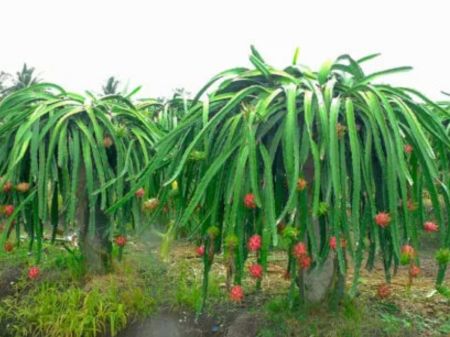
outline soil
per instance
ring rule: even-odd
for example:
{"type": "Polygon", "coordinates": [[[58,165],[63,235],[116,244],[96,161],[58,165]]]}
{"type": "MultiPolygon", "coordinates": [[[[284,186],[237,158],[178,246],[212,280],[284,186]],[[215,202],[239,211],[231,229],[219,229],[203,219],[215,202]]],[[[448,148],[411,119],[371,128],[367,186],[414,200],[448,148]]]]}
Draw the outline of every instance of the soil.
{"type": "Polygon", "coordinates": [[[216,311],[215,316],[203,315],[197,318],[190,312],[179,312],[163,311],[145,320],[131,324],[123,331],[117,337],[203,337],[253,337],[257,335],[258,331],[260,318],[258,314],[248,312],[243,308],[226,311],[216,311]]]}
{"type": "Polygon", "coordinates": [[[13,294],[15,290],[14,289],[14,284],[18,281],[21,276],[22,272],[22,267],[20,266],[12,266],[0,271],[0,300],[3,298],[13,294]]]}

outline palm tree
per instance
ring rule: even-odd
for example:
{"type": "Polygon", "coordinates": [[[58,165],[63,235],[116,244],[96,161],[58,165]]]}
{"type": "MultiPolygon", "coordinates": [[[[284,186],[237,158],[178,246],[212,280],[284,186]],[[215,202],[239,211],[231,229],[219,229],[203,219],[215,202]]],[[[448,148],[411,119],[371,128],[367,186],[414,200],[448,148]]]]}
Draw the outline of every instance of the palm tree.
{"type": "Polygon", "coordinates": [[[21,71],[16,72],[16,76],[13,80],[13,86],[7,87],[0,91],[3,94],[8,94],[16,91],[21,89],[29,87],[41,81],[40,79],[34,76],[35,71],[35,67],[28,67],[26,63],[23,66],[21,71]]]}
{"type": "Polygon", "coordinates": [[[103,93],[105,95],[113,95],[118,93],[118,86],[120,82],[121,81],[117,80],[114,76],[110,76],[112,77],[109,77],[106,83],[107,84],[102,87],[103,93]]]}

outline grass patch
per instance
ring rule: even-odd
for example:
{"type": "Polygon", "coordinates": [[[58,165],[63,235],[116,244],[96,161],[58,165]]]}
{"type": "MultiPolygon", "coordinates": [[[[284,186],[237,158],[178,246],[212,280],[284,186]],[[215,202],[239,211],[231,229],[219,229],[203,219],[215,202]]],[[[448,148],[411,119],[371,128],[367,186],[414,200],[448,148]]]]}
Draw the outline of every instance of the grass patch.
{"type": "Polygon", "coordinates": [[[13,293],[0,299],[0,329],[3,337],[41,336],[52,337],[78,336],[89,337],[105,334],[114,336],[132,320],[149,315],[156,310],[162,291],[158,292],[158,285],[162,283],[160,265],[156,259],[151,259],[148,253],[131,252],[122,263],[115,263],[114,273],[103,275],[86,275],[83,260],[78,250],[68,251],[60,247],[48,245],[44,248],[44,252],[40,266],[42,276],[36,281],[27,280],[27,269],[33,262],[33,257],[28,255],[25,247],[17,248],[12,255],[3,255],[3,262],[0,273],[6,275],[9,270],[19,270],[18,278],[13,285],[13,293]]]}
{"type": "MultiPolygon", "coordinates": [[[[171,270],[168,275],[169,286],[167,293],[171,295],[168,299],[168,303],[172,306],[173,309],[186,309],[196,311],[200,308],[202,299],[202,276],[201,269],[195,269],[186,261],[183,260],[177,263],[176,267],[171,270]]],[[[223,292],[220,288],[220,277],[214,274],[209,275],[208,294],[208,300],[207,304],[210,308],[212,306],[224,298],[223,292]]]]}
{"type": "Polygon", "coordinates": [[[21,298],[9,298],[3,301],[0,316],[3,320],[10,322],[7,327],[10,334],[17,337],[26,336],[84,336],[88,337],[107,332],[114,336],[119,330],[125,327],[130,317],[143,312],[147,313],[154,303],[152,299],[146,296],[140,288],[135,288],[131,283],[124,289],[122,284],[115,279],[111,277],[106,280],[94,280],[88,290],[72,286],[68,288],[61,288],[54,284],[44,283],[21,298]]]}
{"type": "MultiPolygon", "coordinates": [[[[152,283],[141,274],[143,265],[141,259],[130,261],[118,267],[114,273],[101,276],[92,276],[83,279],[82,261],[78,257],[68,253],[61,253],[54,260],[46,263],[45,270],[42,279],[34,283],[27,280],[24,276],[16,283],[14,295],[6,297],[1,301],[0,310],[0,323],[7,336],[15,337],[36,336],[56,337],[75,336],[89,337],[107,333],[113,336],[135,318],[148,315],[156,309],[157,300],[150,290],[152,283]]],[[[146,273],[151,273],[151,265],[147,263],[146,273]]]]}
{"type": "MultiPolygon", "coordinates": [[[[57,246],[46,245],[40,265],[41,275],[36,281],[30,281],[27,277],[27,271],[34,261],[33,257],[28,254],[25,247],[17,248],[12,255],[3,255],[4,261],[0,268],[0,281],[2,273],[6,274],[13,269],[18,272],[18,279],[13,282],[12,293],[0,299],[0,325],[1,337],[23,337],[34,336],[57,337],[79,337],[114,336],[131,322],[149,316],[156,311],[166,309],[196,311],[201,303],[201,270],[185,260],[168,263],[161,262],[157,254],[149,253],[149,249],[138,246],[129,246],[121,263],[114,259],[114,272],[106,275],[90,275],[85,272],[83,259],[78,250],[69,251],[57,246]]],[[[214,305],[224,298],[223,293],[219,285],[221,281],[217,276],[210,276],[208,305],[214,305]]]]}
{"type": "MultiPolygon", "coordinates": [[[[312,336],[331,337],[397,337],[420,336],[430,327],[420,315],[409,315],[402,313],[398,307],[391,303],[364,303],[347,299],[342,303],[340,309],[336,311],[330,311],[326,305],[310,306],[301,310],[289,310],[285,295],[268,301],[263,309],[264,315],[268,323],[259,333],[258,337],[308,337],[312,336]]],[[[441,326],[441,331],[445,331],[449,327],[445,324],[441,326]]],[[[435,336],[441,336],[438,332],[435,336]]]]}

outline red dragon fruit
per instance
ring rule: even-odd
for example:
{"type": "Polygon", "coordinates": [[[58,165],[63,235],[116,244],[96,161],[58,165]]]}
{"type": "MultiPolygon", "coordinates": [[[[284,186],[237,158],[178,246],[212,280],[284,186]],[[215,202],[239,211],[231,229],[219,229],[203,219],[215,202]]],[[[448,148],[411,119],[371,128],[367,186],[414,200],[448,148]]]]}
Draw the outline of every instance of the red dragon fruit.
{"type": "Polygon", "coordinates": [[[34,280],[38,278],[40,275],[40,271],[39,267],[35,266],[31,267],[30,267],[28,271],[28,276],[30,280],[34,280]]]}
{"type": "Polygon", "coordinates": [[[389,297],[391,293],[391,289],[389,285],[385,283],[378,285],[377,293],[379,298],[383,299],[389,297]]]}
{"type": "Polygon", "coordinates": [[[4,212],[7,217],[11,216],[13,213],[15,209],[16,208],[12,205],[5,205],[3,209],[4,212]]]}
{"type": "Polygon", "coordinates": [[[403,266],[404,265],[410,264],[411,260],[415,257],[415,252],[414,248],[410,245],[408,244],[404,244],[401,249],[400,262],[403,266]]]}
{"type": "Polygon", "coordinates": [[[103,140],[103,143],[104,147],[108,149],[109,148],[113,145],[113,141],[111,137],[109,136],[105,136],[103,140]]]}
{"type": "Polygon", "coordinates": [[[142,198],[145,194],[145,192],[144,188],[140,187],[142,188],[140,188],[135,192],[135,196],[138,198],[142,198]]]}
{"type": "Polygon", "coordinates": [[[236,285],[232,287],[230,291],[230,299],[234,302],[240,302],[243,300],[244,296],[244,292],[241,286],[237,285],[236,285]]]}
{"type": "Polygon", "coordinates": [[[196,253],[198,257],[202,257],[205,253],[205,246],[203,245],[196,247],[196,253]]]}
{"type": "Polygon", "coordinates": [[[383,228],[387,227],[389,224],[391,220],[389,213],[384,212],[380,212],[375,216],[375,220],[376,224],[383,228]]]}
{"type": "Polygon", "coordinates": [[[405,153],[409,154],[413,152],[413,146],[410,144],[406,144],[405,146],[404,144],[404,149],[405,153]]]}
{"type": "Polygon", "coordinates": [[[428,221],[424,223],[423,227],[424,231],[429,232],[437,232],[439,228],[438,225],[433,222],[429,221],[428,221]]]}
{"type": "Polygon", "coordinates": [[[298,259],[299,266],[303,269],[308,269],[310,266],[312,261],[311,257],[307,255],[304,255],[298,259]]]}
{"type": "Polygon", "coordinates": [[[252,277],[257,279],[261,279],[263,274],[263,268],[260,264],[254,263],[253,264],[249,266],[249,271],[252,277]]]}
{"type": "Polygon", "coordinates": [[[297,191],[302,191],[306,188],[308,184],[306,180],[302,178],[299,178],[297,181],[297,191]]]}
{"type": "Polygon", "coordinates": [[[329,245],[330,249],[335,250],[337,246],[337,240],[335,236],[332,236],[329,241],[329,245]]]}
{"type": "Polygon", "coordinates": [[[250,237],[248,241],[248,247],[249,251],[257,251],[261,248],[262,242],[261,236],[257,234],[255,234],[250,237]]]}
{"type": "Polygon", "coordinates": [[[414,248],[410,245],[408,244],[404,244],[401,249],[401,253],[409,258],[413,258],[415,256],[415,252],[414,248]]]}
{"type": "Polygon", "coordinates": [[[409,269],[409,276],[412,278],[416,278],[420,273],[420,269],[419,267],[415,265],[411,265],[409,269]]]}
{"type": "Polygon", "coordinates": [[[13,188],[13,184],[9,181],[8,181],[4,183],[3,188],[3,192],[6,193],[10,192],[13,188]]]}
{"type": "Polygon", "coordinates": [[[127,238],[123,235],[118,235],[115,239],[115,241],[116,245],[120,247],[124,247],[125,246],[127,242],[127,238]]]}
{"type": "Polygon", "coordinates": [[[255,198],[254,194],[250,193],[247,193],[244,198],[244,203],[245,207],[249,209],[253,209],[256,208],[255,198]]]}
{"type": "Polygon", "coordinates": [[[13,249],[14,248],[12,243],[8,242],[7,241],[4,245],[4,248],[5,252],[9,252],[8,253],[12,251],[13,249]]]}
{"type": "Polygon", "coordinates": [[[302,242],[300,242],[296,244],[293,249],[293,255],[298,259],[300,259],[302,257],[307,255],[307,250],[306,245],[302,242]]]}

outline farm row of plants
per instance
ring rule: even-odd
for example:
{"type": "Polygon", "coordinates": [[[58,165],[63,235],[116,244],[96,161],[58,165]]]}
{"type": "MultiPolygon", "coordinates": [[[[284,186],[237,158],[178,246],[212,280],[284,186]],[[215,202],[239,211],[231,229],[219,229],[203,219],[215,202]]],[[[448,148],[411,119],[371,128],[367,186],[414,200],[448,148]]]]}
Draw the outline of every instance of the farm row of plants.
{"type": "Polygon", "coordinates": [[[35,258],[28,277],[38,279],[43,240],[57,242],[60,233],[74,231],[88,270],[99,273],[110,272],[113,244],[118,247],[120,260],[129,234],[151,225],[163,237],[161,251],[167,254],[174,239],[182,237],[195,241],[204,266],[201,311],[207,298],[209,275],[217,255],[222,254],[227,267],[226,285],[232,300],[239,302],[245,295],[241,285],[246,276],[254,277],[259,291],[271,251],[284,251],[288,257],[285,276],[290,279],[289,304],[293,308],[297,292],[305,299],[305,277],[331,259],[334,267],[329,283],[329,292],[337,303],[345,292],[345,275],[350,267],[353,271],[353,282],[348,294],[356,294],[361,267],[372,269],[378,256],[383,264],[387,282],[379,288],[379,296],[387,296],[392,275],[400,268],[409,268],[411,282],[420,272],[420,234],[439,231],[441,249],[436,252],[437,265],[436,285],[441,291],[450,257],[450,163],[450,112],[446,103],[432,101],[416,90],[381,84],[378,78],[410,69],[403,66],[366,75],[361,66],[378,55],[357,59],[344,55],[314,71],[298,63],[296,53],[290,66],[282,70],[271,67],[253,48],[250,57],[253,68],[235,68],[220,73],[204,86],[193,99],[180,94],[167,101],[132,98],[136,93],[100,97],[70,93],[55,84],[37,84],[6,95],[0,102],[0,195],[2,235],[0,241],[5,253],[14,254],[15,248],[25,242],[35,258]]]}

